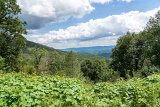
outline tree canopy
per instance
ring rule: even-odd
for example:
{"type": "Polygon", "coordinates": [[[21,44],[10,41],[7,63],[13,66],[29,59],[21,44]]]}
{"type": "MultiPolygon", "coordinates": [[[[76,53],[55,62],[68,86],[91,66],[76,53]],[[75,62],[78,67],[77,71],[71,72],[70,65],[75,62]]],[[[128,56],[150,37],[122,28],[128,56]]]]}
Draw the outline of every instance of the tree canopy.
{"type": "MultiPolygon", "coordinates": [[[[125,77],[127,71],[135,71],[143,69],[143,67],[160,67],[160,10],[156,15],[155,17],[151,17],[146,27],[142,32],[135,34],[134,33],[132,34],[128,33],[120,38],[117,43],[117,44],[113,50],[112,57],[111,55],[112,61],[110,65],[111,67],[112,68],[117,71],[120,71],[121,77],[125,77]]],[[[129,76],[133,76],[133,74],[134,73],[130,72],[129,76]]]]}
{"type": "Polygon", "coordinates": [[[26,33],[25,27],[26,23],[19,20],[18,16],[21,11],[20,7],[17,5],[16,0],[0,0],[0,56],[4,58],[5,60],[5,69],[9,69],[13,70],[18,71],[18,70],[17,66],[16,68],[17,58],[21,50],[25,45],[25,43],[26,39],[23,36],[23,34],[27,34],[26,33]]]}

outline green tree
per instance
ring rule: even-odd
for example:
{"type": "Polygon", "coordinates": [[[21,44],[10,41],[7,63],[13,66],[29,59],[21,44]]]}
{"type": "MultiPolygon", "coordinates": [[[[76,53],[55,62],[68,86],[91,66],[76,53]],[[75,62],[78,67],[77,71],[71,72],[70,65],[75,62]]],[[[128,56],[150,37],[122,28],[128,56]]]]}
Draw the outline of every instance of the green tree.
{"type": "Polygon", "coordinates": [[[40,74],[42,71],[41,72],[40,67],[42,60],[42,58],[45,57],[48,52],[49,51],[47,51],[44,49],[40,49],[36,48],[38,49],[32,49],[31,51],[33,52],[34,56],[34,61],[33,61],[35,69],[36,69],[36,74],[40,74]]]}
{"type": "Polygon", "coordinates": [[[79,77],[80,75],[80,67],[77,57],[75,53],[71,51],[71,52],[68,53],[65,57],[65,67],[66,75],[70,77],[79,77]]]}
{"type": "Polygon", "coordinates": [[[156,16],[151,18],[148,23],[145,29],[146,34],[145,35],[146,39],[145,44],[146,50],[145,48],[145,53],[147,53],[146,57],[148,57],[151,61],[154,66],[159,66],[160,64],[160,10],[156,15],[156,16]]]}
{"type": "Polygon", "coordinates": [[[132,58],[131,65],[133,69],[131,70],[136,71],[142,68],[144,60],[145,60],[143,54],[145,39],[143,36],[143,32],[139,32],[141,33],[134,35],[134,36],[130,43],[129,52],[130,53],[132,58]]]}
{"type": "Polygon", "coordinates": [[[101,60],[86,60],[82,62],[81,67],[81,71],[82,71],[84,76],[89,78],[91,80],[95,82],[102,81],[103,81],[103,78],[104,80],[106,75],[107,69],[107,65],[105,61],[101,60]]]}
{"type": "MultiPolygon", "coordinates": [[[[120,76],[122,77],[126,77],[127,71],[129,71],[129,75],[132,77],[133,76],[133,72],[131,71],[136,71],[142,69],[142,72],[145,67],[145,70],[143,71],[147,71],[146,69],[147,67],[149,71],[151,67],[152,68],[156,68],[155,67],[159,68],[160,64],[160,24],[160,10],[156,15],[156,16],[151,18],[147,24],[147,25],[143,32],[141,32],[138,34],[132,34],[128,33],[124,36],[120,37],[115,48],[113,49],[111,58],[112,58],[111,64],[110,64],[113,69],[120,72],[120,76]]],[[[151,73],[147,73],[145,74],[149,74],[151,73]]]]}
{"type": "Polygon", "coordinates": [[[49,60],[48,58],[49,63],[49,65],[48,63],[50,73],[53,74],[60,72],[58,71],[63,71],[65,67],[64,66],[64,56],[59,54],[58,52],[52,52],[50,53],[49,54],[49,60]]]}
{"type": "Polygon", "coordinates": [[[36,72],[36,70],[33,63],[33,56],[26,54],[20,54],[18,58],[18,62],[17,67],[18,65],[19,70],[21,73],[30,74],[35,74],[36,72]]]}
{"type": "Polygon", "coordinates": [[[0,0],[0,57],[1,55],[4,59],[5,57],[5,66],[7,71],[8,69],[18,71],[16,64],[17,64],[17,59],[19,54],[21,50],[25,45],[25,42],[26,40],[22,35],[26,33],[26,31],[24,27],[26,23],[25,22],[21,22],[18,18],[18,14],[22,11],[21,10],[18,5],[17,6],[16,0],[0,0]]]}
{"type": "MultiPolygon", "coordinates": [[[[112,57],[111,55],[112,60],[110,65],[112,69],[113,68],[115,71],[119,71],[120,72],[120,76],[124,78],[126,78],[126,71],[128,70],[132,70],[132,64],[131,66],[132,58],[132,57],[130,53],[129,52],[130,44],[133,37],[133,34],[129,33],[128,33],[124,36],[120,37],[115,48],[112,51],[112,57]]],[[[130,72],[130,75],[133,76],[133,74],[134,73],[130,72]]]]}

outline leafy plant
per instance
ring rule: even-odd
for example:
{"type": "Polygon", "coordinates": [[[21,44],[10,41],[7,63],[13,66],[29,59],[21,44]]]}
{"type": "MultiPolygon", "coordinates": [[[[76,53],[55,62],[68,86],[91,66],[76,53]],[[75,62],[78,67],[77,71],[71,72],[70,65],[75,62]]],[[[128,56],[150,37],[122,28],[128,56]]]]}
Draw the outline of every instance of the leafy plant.
{"type": "Polygon", "coordinates": [[[160,75],[153,75],[143,79],[135,78],[132,79],[128,81],[121,81],[114,83],[98,83],[93,85],[91,84],[85,84],[81,81],[73,78],[67,78],[47,76],[38,76],[24,75],[12,73],[8,74],[0,74],[0,107],[159,107],[160,105],[160,75]]]}

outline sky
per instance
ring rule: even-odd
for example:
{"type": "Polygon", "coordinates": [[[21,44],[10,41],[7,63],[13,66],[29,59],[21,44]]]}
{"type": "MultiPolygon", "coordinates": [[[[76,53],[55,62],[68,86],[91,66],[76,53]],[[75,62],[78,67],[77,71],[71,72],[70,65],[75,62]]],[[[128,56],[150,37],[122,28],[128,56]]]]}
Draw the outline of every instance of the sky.
{"type": "Polygon", "coordinates": [[[127,32],[134,32],[138,33],[144,29],[150,17],[154,17],[156,13],[160,10],[160,0],[16,0],[20,6],[22,10],[22,14],[19,16],[22,21],[26,21],[27,25],[26,27],[28,34],[24,36],[29,40],[34,42],[39,43],[58,49],[72,48],[79,47],[102,46],[106,46],[115,45],[118,38],[123,35],[127,32]]]}

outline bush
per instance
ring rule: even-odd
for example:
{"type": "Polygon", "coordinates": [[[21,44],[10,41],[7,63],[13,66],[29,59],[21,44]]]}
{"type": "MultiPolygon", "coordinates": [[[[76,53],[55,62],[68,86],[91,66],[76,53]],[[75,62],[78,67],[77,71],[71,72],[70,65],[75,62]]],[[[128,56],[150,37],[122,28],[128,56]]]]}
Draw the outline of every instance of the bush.
{"type": "Polygon", "coordinates": [[[160,73],[160,71],[159,67],[151,66],[150,67],[144,66],[141,71],[143,71],[141,73],[142,77],[146,77],[153,74],[158,73],[160,73]]]}
{"type": "Polygon", "coordinates": [[[106,72],[103,72],[101,81],[104,82],[116,82],[118,80],[120,76],[119,77],[119,72],[115,71],[112,69],[108,69],[110,68],[106,69],[106,72]]]}
{"type": "Polygon", "coordinates": [[[36,72],[36,70],[34,66],[32,65],[27,65],[23,66],[23,67],[21,72],[29,74],[35,74],[36,72]]]}
{"type": "Polygon", "coordinates": [[[73,79],[64,79],[59,77],[55,77],[43,76],[44,77],[37,76],[33,76],[14,74],[6,74],[0,76],[0,107],[50,107],[65,107],[74,106],[76,107],[84,104],[85,98],[85,96],[83,95],[85,91],[84,88],[79,80],[73,79]]]}
{"type": "Polygon", "coordinates": [[[152,75],[152,76],[142,79],[134,78],[126,82],[127,81],[121,81],[114,84],[104,83],[99,83],[95,85],[93,89],[94,97],[97,98],[97,106],[103,106],[101,105],[108,107],[159,107],[160,105],[160,84],[160,76],[158,75],[152,75]]]}

